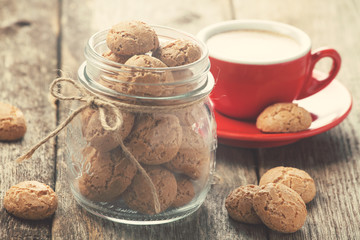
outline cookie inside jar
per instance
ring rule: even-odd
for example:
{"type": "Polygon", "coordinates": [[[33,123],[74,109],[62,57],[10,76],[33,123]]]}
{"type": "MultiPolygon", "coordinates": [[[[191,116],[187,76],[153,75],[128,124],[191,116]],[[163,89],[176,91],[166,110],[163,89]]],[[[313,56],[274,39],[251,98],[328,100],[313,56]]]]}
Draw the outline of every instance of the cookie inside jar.
{"type": "Polygon", "coordinates": [[[109,30],[105,30],[98,33],[94,36],[95,43],[90,40],[87,46],[85,55],[88,59],[88,63],[85,70],[87,75],[92,79],[90,87],[106,91],[109,95],[120,98],[124,101],[134,101],[143,105],[161,105],[176,104],[191,96],[190,100],[195,97],[202,96],[212,88],[209,83],[208,76],[209,69],[208,50],[204,44],[191,35],[174,29],[160,26],[152,26],[142,22],[136,21],[125,21],[114,26],[109,30]],[[112,29],[118,29],[122,26],[122,30],[116,36],[108,37],[115,34],[112,29]],[[116,51],[113,46],[121,46],[123,51],[116,51]],[[147,48],[138,46],[140,44],[148,46],[147,48]],[[142,41],[137,40],[148,36],[142,41]],[[126,42],[122,36],[126,36],[127,40],[126,42]],[[131,36],[132,42],[130,43],[129,36],[131,36]],[[96,59],[96,63],[91,60],[96,59]]]}
{"type": "Polygon", "coordinates": [[[196,211],[204,201],[210,187],[211,178],[214,171],[216,142],[215,123],[208,96],[214,85],[214,79],[209,72],[208,52],[205,45],[193,36],[178,30],[160,26],[154,26],[138,21],[117,23],[112,29],[98,32],[90,38],[85,50],[86,60],[79,69],[79,81],[90,94],[99,97],[112,106],[108,109],[93,106],[83,111],[68,132],[67,149],[71,188],[77,201],[90,212],[117,222],[145,225],[175,221],[196,211]],[[117,121],[121,123],[118,128],[109,130],[103,125],[114,126],[117,121]],[[135,46],[140,43],[145,46],[135,46]],[[116,111],[111,110],[115,105],[116,111]]]}

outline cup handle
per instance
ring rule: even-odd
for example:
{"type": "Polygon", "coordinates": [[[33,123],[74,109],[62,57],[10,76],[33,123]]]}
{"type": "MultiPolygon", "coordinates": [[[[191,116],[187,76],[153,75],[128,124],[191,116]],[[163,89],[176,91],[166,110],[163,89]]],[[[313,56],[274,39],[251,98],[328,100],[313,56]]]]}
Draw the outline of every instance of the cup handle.
{"type": "Polygon", "coordinates": [[[303,87],[300,93],[297,98],[297,99],[301,99],[309,96],[318,92],[327,86],[335,78],[340,69],[341,63],[341,58],[339,54],[336,50],[329,48],[325,49],[321,49],[316,51],[316,52],[311,54],[309,70],[308,69],[309,75],[309,77],[306,84],[303,87]],[[321,80],[316,78],[313,74],[314,68],[317,62],[323,58],[328,57],[332,59],[333,63],[331,68],[326,78],[321,80]]]}

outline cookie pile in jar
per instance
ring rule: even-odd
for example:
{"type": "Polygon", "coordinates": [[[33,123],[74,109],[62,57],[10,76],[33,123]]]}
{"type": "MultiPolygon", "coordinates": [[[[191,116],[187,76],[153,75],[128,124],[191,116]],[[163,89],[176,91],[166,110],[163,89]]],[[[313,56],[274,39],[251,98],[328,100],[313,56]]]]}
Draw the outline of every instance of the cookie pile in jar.
{"type": "MultiPolygon", "coordinates": [[[[135,107],[119,108],[122,120],[121,127],[114,131],[107,131],[102,127],[98,109],[88,108],[80,114],[81,135],[87,144],[79,152],[80,160],[70,156],[71,162],[80,161],[72,184],[80,197],[90,211],[105,215],[94,205],[118,207],[119,211],[130,212],[151,216],[166,213],[181,208],[185,208],[193,202],[198,205],[195,210],[202,204],[210,186],[210,180],[214,165],[214,157],[216,144],[215,127],[211,106],[207,97],[213,86],[209,86],[207,75],[209,70],[207,52],[198,44],[188,39],[176,38],[159,40],[157,33],[150,25],[139,21],[124,21],[114,26],[106,33],[106,48],[102,48],[97,57],[109,67],[118,71],[104,71],[96,76],[97,71],[88,70],[90,76],[94,73],[92,80],[108,93],[117,93],[116,100],[135,107]],[[155,188],[160,209],[156,209],[154,196],[149,179],[155,188]],[[129,152],[147,174],[146,177],[129,156],[129,152]],[[204,66],[199,77],[195,69],[200,64],[204,66]]],[[[111,116],[106,116],[106,121],[112,123],[111,116]]],[[[114,95],[109,94],[112,100],[114,95]]]]}

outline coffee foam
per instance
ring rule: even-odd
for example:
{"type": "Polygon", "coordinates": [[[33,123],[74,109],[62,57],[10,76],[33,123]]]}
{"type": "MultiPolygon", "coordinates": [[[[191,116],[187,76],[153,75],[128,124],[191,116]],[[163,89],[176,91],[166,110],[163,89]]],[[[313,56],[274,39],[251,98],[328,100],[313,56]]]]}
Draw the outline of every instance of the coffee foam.
{"type": "Polygon", "coordinates": [[[210,56],[216,57],[218,56],[238,62],[245,61],[245,62],[274,61],[279,61],[291,58],[296,55],[298,55],[301,50],[301,45],[298,41],[291,37],[283,34],[264,30],[249,30],[240,30],[228,31],[213,35],[207,41],[208,49],[209,47],[210,56]]]}

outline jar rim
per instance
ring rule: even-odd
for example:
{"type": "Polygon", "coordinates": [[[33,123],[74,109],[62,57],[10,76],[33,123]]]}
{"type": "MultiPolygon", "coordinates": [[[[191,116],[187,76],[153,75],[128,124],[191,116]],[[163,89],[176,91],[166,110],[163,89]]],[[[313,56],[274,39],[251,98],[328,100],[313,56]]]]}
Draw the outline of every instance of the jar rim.
{"type": "Polygon", "coordinates": [[[127,65],[112,61],[104,57],[98,53],[95,49],[96,43],[95,45],[95,40],[100,38],[105,35],[109,32],[110,28],[103,30],[97,32],[90,37],[86,44],[85,50],[86,49],[91,51],[85,51],[85,57],[88,61],[90,57],[91,58],[97,60],[100,62],[102,61],[106,63],[106,67],[112,69],[110,68],[118,69],[118,67],[124,67],[130,69],[148,70],[155,71],[164,71],[183,70],[195,65],[202,61],[209,56],[209,51],[205,43],[194,35],[180,30],[169,27],[158,25],[149,25],[155,29],[159,29],[171,31],[175,31],[180,34],[188,37],[194,40],[200,47],[202,52],[201,57],[197,60],[191,63],[183,65],[171,67],[144,67],[127,65]]]}
{"type": "MultiPolygon", "coordinates": [[[[137,99],[152,100],[184,100],[185,98],[190,102],[204,97],[210,94],[215,84],[215,80],[212,74],[208,71],[206,79],[206,83],[200,88],[186,94],[173,96],[166,96],[160,97],[156,96],[152,97],[148,96],[136,96],[137,99]]],[[[78,70],[78,79],[85,88],[91,92],[103,95],[104,94],[109,97],[115,98],[128,97],[132,97],[132,95],[127,95],[105,87],[100,84],[96,81],[90,80],[86,73],[86,66],[87,64],[85,60],[81,65],[78,70]]]]}
{"type": "Polygon", "coordinates": [[[158,100],[193,101],[190,99],[197,99],[202,96],[210,94],[212,89],[215,84],[212,76],[210,73],[210,61],[208,57],[209,52],[206,44],[193,35],[173,28],[156,25],[152,25],[158,36],[160,44],[179,39],[188,40],[197,44],[201,51],[201,55],[199,59],[191,63],[179,66],[171,67],[140,67],[117,63],[106,58],[102,54],[109,51],[106,40],[109,29],[99,31],[91,36],[86,45],[85,50],[85,56],[86,60],[83,65],[79,68],[78,75],[80,82],[92,91],[112,97],[118,98],[137,99],[147,101],[149,100],[154,101],[158,100]],[[154,77],[150,75],[162,76],[171,75],[171,81],[161,81],[157,82],[147,81],[146,76],[154,77]],[[128,81],[128,78],[137,74],[139,81],[128,81]],[[108,82],[102,85],[98,80],[108,82]],[[155,92],[158,86],[159,92],[155,92]],[[109,83],[114,84],[111,88],[109,83]],[[146,92],[149,89],[150,94],[146,92]]]}

